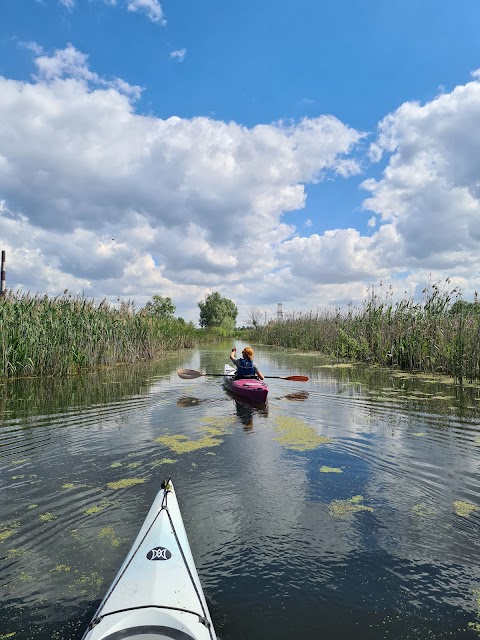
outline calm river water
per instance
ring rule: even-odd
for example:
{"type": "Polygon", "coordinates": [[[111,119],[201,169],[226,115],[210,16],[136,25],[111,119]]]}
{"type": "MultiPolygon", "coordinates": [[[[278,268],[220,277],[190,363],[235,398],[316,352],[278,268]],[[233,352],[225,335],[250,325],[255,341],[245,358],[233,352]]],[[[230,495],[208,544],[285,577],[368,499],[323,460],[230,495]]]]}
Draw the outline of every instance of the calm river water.
{"type": "Polygon", "coordinates": [[[61,379],[13,381],[0,385],[0,640],[78,640],[129,549],[164,477],[173,478],[194,557],[220,640],[291,640],[295,638],[375,639],[480,638],[480,392],[375,369],[324,366],[319,356],[256,348],[256,360],[265,375],[308,374],[307,384],[271,379],[268,406],[255,408],[236,402],[223,388],[219,376],[183,381],[175,373],[180,366],[220,374],[232,344],[168,355],[162,362],[61,379]]]}

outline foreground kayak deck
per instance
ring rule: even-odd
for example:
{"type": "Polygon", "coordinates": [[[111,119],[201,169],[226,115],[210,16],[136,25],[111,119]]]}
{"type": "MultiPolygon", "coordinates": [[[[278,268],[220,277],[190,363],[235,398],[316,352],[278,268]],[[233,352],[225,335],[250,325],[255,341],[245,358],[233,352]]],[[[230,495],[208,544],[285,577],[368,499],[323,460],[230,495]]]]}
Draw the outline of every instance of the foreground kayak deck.
{"type": "Polygon", "coordinates": [[[190,548],[172,482],[168,480],[164,482],[130,551],[90,624],[82,640],[217,640],[190,548]]]}
{"type": "Polygon", "coordinates": [[[225,363],[224,370],[224,386],[233,393],[239,396],[247,398],[258,403],[265,403],[268,395],[268,388],[265,382],[260,380],[251,378],[235,380],[233,377],[235,373],[236,369],[225,363]]]}

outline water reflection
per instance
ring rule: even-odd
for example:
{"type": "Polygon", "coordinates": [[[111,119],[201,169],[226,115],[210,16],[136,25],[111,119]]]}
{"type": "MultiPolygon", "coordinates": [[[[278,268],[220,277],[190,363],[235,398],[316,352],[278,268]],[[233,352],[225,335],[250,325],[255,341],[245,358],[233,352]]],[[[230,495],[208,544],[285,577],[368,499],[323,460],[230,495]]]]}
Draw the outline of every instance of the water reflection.
{"type": "Polygon", "coordinates": [[[181,367],[222,372],[231,343],[164,357],[161,362],[57,380],[10,381],[0,388],[0,587],[2,591],[0,635],[18,640],[78,640],[134,538],[163,477],[172,475],[197,566],[221,640],[332,636],[340,640],[356,637],[402,640],[431,637],[437,640],[478,638],[473,625],[480,623],[478,543],[480,478],[478,472],[480,445],[480,392],[475,388],[461,390],[449,384],[373,369],[326,365],[319,356],[255,348],[261,368],[266,375],[308,374],[311,379],[305,385],[282,380],[269,381],[269,404],[258,407],[224,390],[220,375],[181,381],[174,372],[181,367]]]}

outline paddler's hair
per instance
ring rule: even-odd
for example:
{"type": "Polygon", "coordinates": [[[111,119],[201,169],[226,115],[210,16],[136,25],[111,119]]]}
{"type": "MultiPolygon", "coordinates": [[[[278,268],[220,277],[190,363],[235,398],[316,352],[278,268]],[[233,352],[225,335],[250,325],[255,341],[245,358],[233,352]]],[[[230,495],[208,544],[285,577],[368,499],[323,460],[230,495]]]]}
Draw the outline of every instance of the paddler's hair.
{"type": "Polygon", "coordinates": [[[249,347],[245,347],[242,352],[242,354],[243,356],[251,361],[253,360],[254,355],[254,351],[253,349],[249,347]]]}

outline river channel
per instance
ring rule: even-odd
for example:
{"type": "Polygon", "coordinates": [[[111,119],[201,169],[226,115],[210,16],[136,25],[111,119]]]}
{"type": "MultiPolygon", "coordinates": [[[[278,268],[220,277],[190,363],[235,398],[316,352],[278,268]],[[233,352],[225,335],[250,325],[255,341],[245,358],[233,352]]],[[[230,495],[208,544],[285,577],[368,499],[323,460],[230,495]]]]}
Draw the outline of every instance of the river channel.
{"type": "Polygon", "coordinates": [[[270,379],[268,404],[258,407],[238,402],[223,389],[221,376],[181,381],[175,370],[182,367],[220,374],[232,344],[170,354],[158,362],[68,377],[0,382],[0,640],[79,640],[129,549],[165,476],[173,478],[187,533],[217,633],[221,640],[364,639],[480,639],[480,388],[458,389],[451,383],[367,367],[332,366],[318,356],[258,347],[254,358],[266,376],[308,375],[308,383],[270,379]]]}

